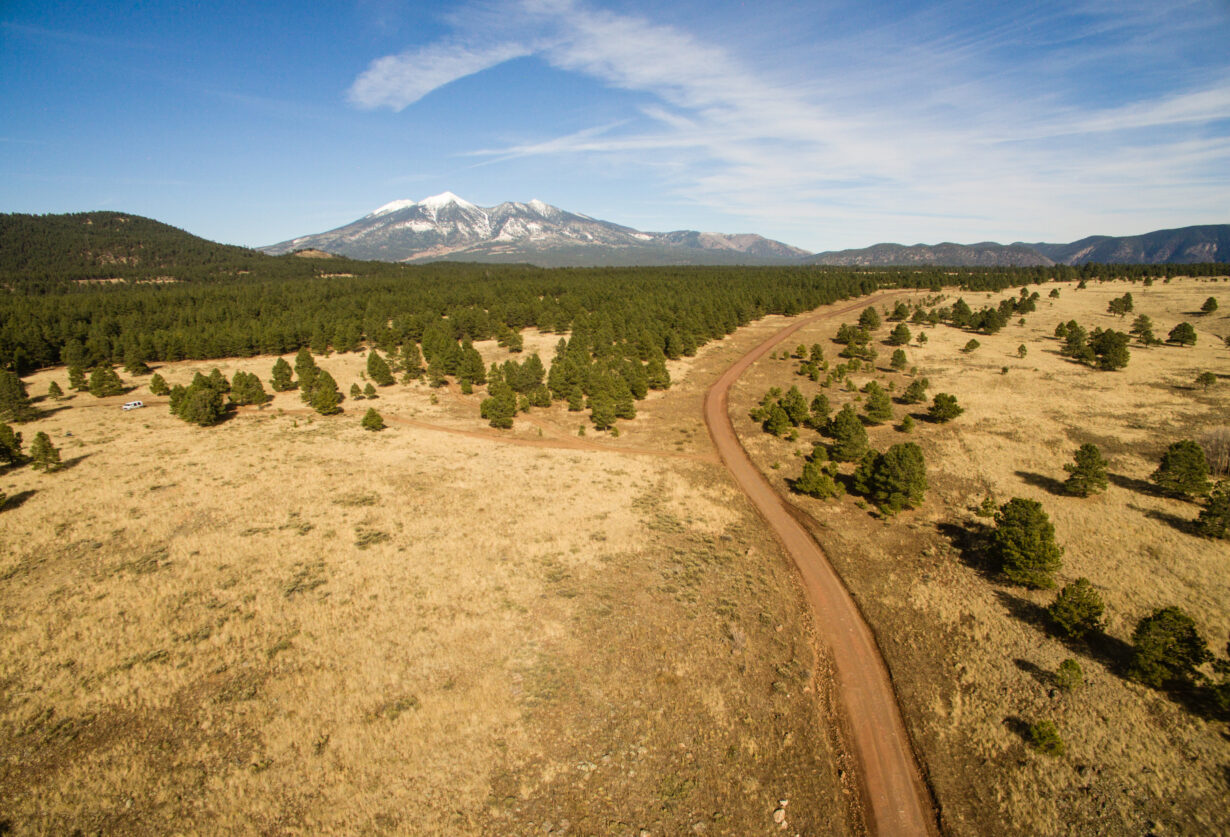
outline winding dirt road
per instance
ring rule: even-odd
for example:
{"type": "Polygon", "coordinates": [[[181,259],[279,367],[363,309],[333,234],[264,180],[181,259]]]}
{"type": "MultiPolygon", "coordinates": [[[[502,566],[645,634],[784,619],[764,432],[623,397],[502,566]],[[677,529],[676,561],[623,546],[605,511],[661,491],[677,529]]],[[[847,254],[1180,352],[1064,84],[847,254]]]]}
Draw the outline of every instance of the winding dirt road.
{"type": "Polygon", "coordinates": [[[706,393],[703,413],[714,443],[730,472],[793,558],[816,616],[818,631],[832,653],[837,674],[839,698],[843,708],[851,750],[857,765],[868,830],[877,835],[916,835],[937,833],[935,812],[912,751],[887,670],[871,632],[841,580],[814,539],[790,513],[779,495],[758,471],[739,442],[728,412],[729,389],[751,364],[801,328],[817,320],[860,309],[869,303],[864,299],[846,307],[825,310],[779,331],[730,367],[706,393]]]}

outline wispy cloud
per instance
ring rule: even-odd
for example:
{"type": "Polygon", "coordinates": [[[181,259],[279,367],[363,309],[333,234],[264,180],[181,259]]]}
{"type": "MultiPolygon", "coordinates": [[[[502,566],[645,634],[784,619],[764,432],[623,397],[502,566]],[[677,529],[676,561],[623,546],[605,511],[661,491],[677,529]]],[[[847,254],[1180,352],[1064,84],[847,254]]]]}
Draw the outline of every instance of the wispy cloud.
{"type": "MultiPolygon", "coordinates": [[[[456,38],[377,60],[354,82],[349,95],[357,106],[402,109],[448,82],[529,54],[560,70],[584,74],[612,87],[647,95],[635,119],[467,153],[501,161],[530,156],[595,155],[633,168],[653,157],[671,197],[785,231],[811,229],[820,246],[829,232],[844,239],[890,237],[892,229],[870,229],[878,218],[908,237],[963,234],[968,238],[1043,233],[1068,225],[1086,227],[1136,205],[1141,217],[1230,213],[1230,166],[1226,122],[1230,117],[1230,61],[1210,77],[1205,66],[1186,74],[1176,69],[1166,90],[1126,96],[1104,106],[1090,105],[1098,96],[1082,89],[1081,69],[1121,49],[1136,55],[1177,31],[1190,31],[1192,15],[1208,12],[1200,0],[1188,4],[1190,14],[1170,21],[1151,4],[1051,4],[987,19],[961,2],[925,9],[910,17],[816,45],[816,56],[758,56],[706,41],[697,35],[638,16],[599,9],[575,0],[518,0],[456,12],[456,38]],[[515,36],[501,38],[509,20],[517,20],[515,36]]],[[[1225,15],[1215,24],[1230,32],[1225,15]]]]}

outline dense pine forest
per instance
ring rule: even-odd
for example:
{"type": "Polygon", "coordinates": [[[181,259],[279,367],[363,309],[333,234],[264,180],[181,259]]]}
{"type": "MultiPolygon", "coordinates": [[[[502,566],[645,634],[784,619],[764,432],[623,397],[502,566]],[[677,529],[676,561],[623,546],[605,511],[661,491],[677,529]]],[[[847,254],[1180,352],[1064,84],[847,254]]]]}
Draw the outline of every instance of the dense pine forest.
{"type": "Polygon", "coordinates": [[[990,291],[1052,280],[1224,275],[1226,265],[1101,266],[1030,268],[915,268],[749,267],[545,268],[441,263],[414,266],[333,258],[272,257],[244,248],[215,244],[159,222],[120,213],[98,212],[56,216],[0,215],[0,366],[20,373],[62,363],[88,368],[104,364],[282,354],[300,349],[350,351],[366,341],[386,351],[421,343],[426,362],[444,345],[493,338],[515,343],[518,330],[532,325],[549,332],[567,333],[595,359],[677,357],[768,313],[792,314],[885,287],[990,291]]]}

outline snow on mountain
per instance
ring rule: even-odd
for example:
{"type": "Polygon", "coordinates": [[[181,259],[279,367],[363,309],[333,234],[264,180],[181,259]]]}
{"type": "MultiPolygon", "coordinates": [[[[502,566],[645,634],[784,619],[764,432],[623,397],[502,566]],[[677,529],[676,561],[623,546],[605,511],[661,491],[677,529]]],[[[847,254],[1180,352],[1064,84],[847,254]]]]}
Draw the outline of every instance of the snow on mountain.
{"type": "Polygon", "coordinates": [[[507,202],[483,209],[448,191],[419,200],[396,200],[385,204],[358,220],[328,232],[300,237],[261,249],[274,255],[311,248],[356,258],[392,261],[410,261],[443,258],[488,261],[522,261],[545,265],[781,263],[794,260],[807,252],[757,236],[694,232],[648,233],[563,210],[535,198],[527,203],[507,202]]]}

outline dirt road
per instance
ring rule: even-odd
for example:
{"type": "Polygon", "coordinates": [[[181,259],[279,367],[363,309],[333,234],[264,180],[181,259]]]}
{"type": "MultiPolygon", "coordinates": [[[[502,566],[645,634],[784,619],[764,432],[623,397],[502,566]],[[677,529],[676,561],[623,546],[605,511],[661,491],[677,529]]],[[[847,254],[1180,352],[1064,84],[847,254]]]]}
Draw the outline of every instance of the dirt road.
{"type": "Polygon", "coordinates": [[[838,681],[838,692],[848,727],[849,743],[858,768],[868,831],[880,835],[936,834],[936,815],[909,742],[888,673],[870,630],[842,582],[817,543],[787,509],[779,495],[761,475],[739,443],[728,412],[729,389],[752,363],[804,326],[816,320],[857,310],[869,304],[864,300],[803,319],[771,337],[731,366],[707,392],[703,411],[712,439],[727,467],[795,561],[816,616],[817,629],[833,655],[838,681]]]}

